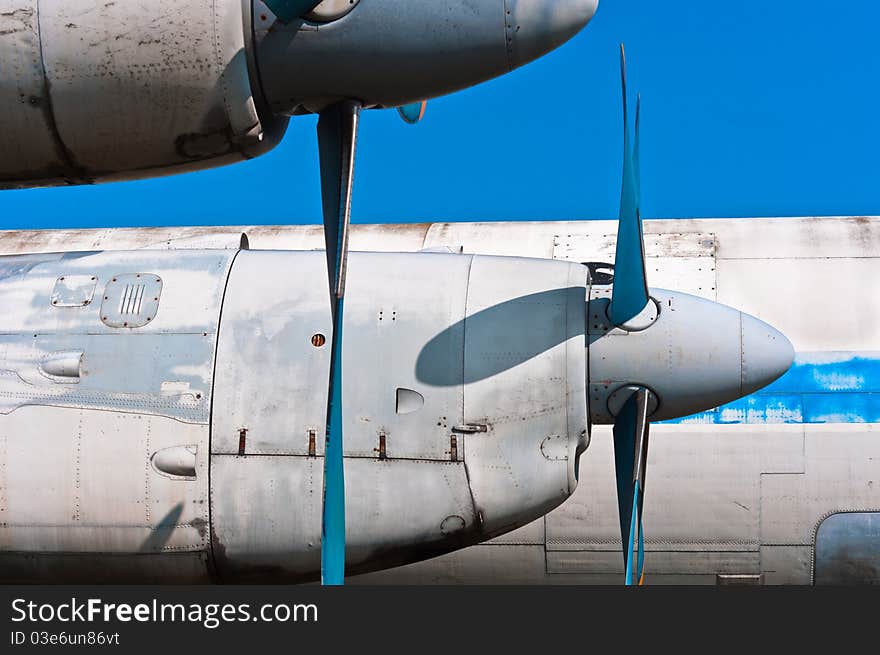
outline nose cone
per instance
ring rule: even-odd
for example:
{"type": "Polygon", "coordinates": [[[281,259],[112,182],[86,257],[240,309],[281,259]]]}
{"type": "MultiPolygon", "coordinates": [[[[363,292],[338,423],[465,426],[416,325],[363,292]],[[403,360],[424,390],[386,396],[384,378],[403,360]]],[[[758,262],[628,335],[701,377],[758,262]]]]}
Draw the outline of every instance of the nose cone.
{"type": "Polygon", "coordinates": [[[741,314],[741,340],[742,358],[741,375],[742,395],[748,395],[768,385],[786,373],[792,365],[794,357],[794,349],[790,341],[780,332],[771,326],[747,314],[741,314]]]}
{"type": "Polygon", "coordinates": [[[516,68],[532,61],[563,44],[584,28],[594,15],[598,6],[598,0],[509,0],[505,26],[512,67],[516,68]]]}
{"type": "Polygon", "coordinates": [[[641,332],[626,333],[620,330],[610,330],[602,324],[604,305],[590,309],[590,376],[591,410],[594,423],[612,422],[615,411],[613,395],[618,388],[629,385],[648,387],[660,401],[652,420],[658,421],[684,417],[729,403],[752,393],[777,379],[789,369],[794,357],[792,345],[784,335],[765,323],[736,309],[705,299],[676,292],[650,289],[660,308],[656,323],[641,332]],[[602,413],[607,404],[608,413],[602,413]]]}

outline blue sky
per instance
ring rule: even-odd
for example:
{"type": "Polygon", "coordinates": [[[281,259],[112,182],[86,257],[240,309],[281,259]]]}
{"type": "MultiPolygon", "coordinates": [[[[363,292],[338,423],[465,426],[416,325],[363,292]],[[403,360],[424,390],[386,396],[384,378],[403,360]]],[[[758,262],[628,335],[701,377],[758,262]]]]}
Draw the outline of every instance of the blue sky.
{"type": "MultiPolygon", "coordinates": [[[[621,147],[617,43],[626,42],[631,88],[642,91],[642,192],[645,217],[706,217],[880,214],[880,129],[874,115],[880,92],[880,50],[875,46],[880,4],[866,0],[796,0],[740,3],[681,0],[602,0],[593,22],[571,42],[537,62],[497,80],[430,103],[424,123],[409,128],[391,111],[366,113],[362,124],[353,212],[354,222],[587,219],[616,217],[619,196],[621,147]]],[[[91,187],[2,192],[3,210],[0,229],[156,225],[317,223],[321,221],[314,117],[294,119],[283,144],[261,159],[225,168],[171,178],[91,187]]]]}

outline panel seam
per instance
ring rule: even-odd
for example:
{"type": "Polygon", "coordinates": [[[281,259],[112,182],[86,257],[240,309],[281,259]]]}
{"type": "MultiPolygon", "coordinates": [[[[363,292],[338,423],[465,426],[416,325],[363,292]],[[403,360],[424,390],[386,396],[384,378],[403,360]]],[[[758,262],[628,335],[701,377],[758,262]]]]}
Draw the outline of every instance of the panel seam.
{"type": "Polygon", "coordinates": [[[94,179],[86,174],[85,169],[77,163],[73,153],[63,140],[56,119],[45,55],[43,41],[40,2],[38,1],[36,5],[37,18],[36,22],[37,38],[39,43],[40,59],[40,66],[43,78],[42,82],[43,98],[42,107],[47,126],[55,145],[56,152],[64,169],[64,181],[69,185],[84,184],[94,184],[94,179]]]}
{"type": "Polygon", "coordinates": [[[212,581],[221,583],[222,577],[218,569],[214,546],[215,538],[215,529],[213,511],[212,460],[212,448],[214,420],[215,391],[218,367],[220,332],[222,324],[222,317],[229,285],[234,267],[239,255],[242,251],[238,249],[232,257],[228,268],[226,280],[222,293],[215,338],[211,386],[211,397],[208,421],[207,472],[208,524],[208,561],[207,572],[212,581]]]}

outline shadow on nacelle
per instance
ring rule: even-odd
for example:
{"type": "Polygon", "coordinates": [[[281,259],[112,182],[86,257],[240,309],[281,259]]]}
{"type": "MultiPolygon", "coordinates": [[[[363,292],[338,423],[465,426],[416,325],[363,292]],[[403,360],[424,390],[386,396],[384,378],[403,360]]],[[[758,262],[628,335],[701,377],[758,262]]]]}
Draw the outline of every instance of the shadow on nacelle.
{"type": "Polygon", "coordinates": [[[572,293],[582,306],[585,302],[585,287],[570,287],[544,291],[515,298],[479,311],[450,326],[431,339],[420,352],[416,364],[416,376],[419,381],[434,386],[445,387],[467,384],[487,379],[517,366],[563,343],[573,335],[567,330],[566,311],[574,299],[572,293]],[[449,344],[463,333],[465,337],[464,371],[448,365],[449,344]]]}

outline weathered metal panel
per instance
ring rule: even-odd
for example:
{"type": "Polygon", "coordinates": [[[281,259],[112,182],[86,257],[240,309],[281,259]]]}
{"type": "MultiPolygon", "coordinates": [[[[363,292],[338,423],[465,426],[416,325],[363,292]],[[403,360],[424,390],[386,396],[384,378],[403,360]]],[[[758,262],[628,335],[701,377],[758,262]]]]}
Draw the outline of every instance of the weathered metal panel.
{"type": "MultiPolygon", "coordinates": [[[[716,300],[716,267],[715,262],[716,236],[711,233],[665,233],[645,235],[646,270],[651,287],[667,289],[716,300]]],[[[615,259],[616,232],[609,234],[566,234],[554,235],[553,259],[586,263],[592,272],[598,268],[612,272],[615,259]]],[[[594,285],[608,284],[610,280],[601,280],[594,277],[594,285]]]]}
{"type": "MultiPolygon", "coordinates": [[[[424,247],[448,246],[455,248],[463,248],[465,252],[487,255],[504,256],[534,257],[552,259],[554,247],[553,236],[560,233],[570,223],[562,224],[535,222],[512,222],[503,224],[509,229],[498,229],[503,223],[432,223],[424,239],[424,247]]],[[[606,228],[616,226],[611,222],[603,222],[606,228]]]]}
{"type": "MultiPolygon", "coordinates": [[[[794,370],[765,393],[747,399],[746,405],[695,418],[712,425],[654,425],[646,511],[646,533],[653,536],[664,523],[674,529],[666,543],[684,559],[657,560],[656,549],[648,555],[649,582],[715,582],[715,574],[681,574],[710,568],[688,558],[714,557],[712,553],[748,558],[759,552],[759,570],[766,583],[810,583],[813,530],[827,512],[877,507],[872,490],[878,486],[870,469],[879,395],[874,370],[879,359],[874,315],[878,293],[871,293],[872,263],[880,254],[880,219],[851,218],[646,221],[646,232],[715,233],[719,300],[750,312],[782,328],[800,352],[794,370]],[[746,550],[708,550],[697,542],[705,536],[734,540],[745,534],[746,550]],[[768,532],[755,534],[752,504],[758,488],[768,532]],[[748,516],[733,500],[752,508],[748,516]],[[797,449],[797,430],[806,435],[797,449]],[[715,512],[729,523],[718,525],[715,512]],[[841,506],[857,499],[859,506],[841,506]],[[824,427],[815,421],[835,422],[824,427]],[[789,412],[794,403],[802,410],[789,412]]],[[[595,444],[582,461],[581,483],[574,499],[547,517],[547,538],[555,573],[548,575],[543,546],[483,545],[427,562],[367,577],[371,580],[449,581],[620,582],[616,567],[605,573],[578,573],[596,552],[607,554],[609,566],[617,567],[621,557],[613,541],[615,517],[612,469],[594,457],[603,453],[603,427],[594,432],[595,444]],[[579,543],[593,528],[584,524],[588,512],[607,532],[605,545],[579,543]]],[[[420,249],[425,246],[464,247],[465,251],[552,257],[554,234],[612,234],[613,222],[588,221],[564,223],[447,224],[400,226],[353,226],[353,242],[359,247],[379,250],[420,249]]],[[[17,252],[141,246],[173,238],[227,233],[236,238],[246,230],[254,247],[322,247],[320,226],[195,228],[0,233],[0,251],[17,252]]],[[[0,266],[9,273],[58,258],[24,258],[0,266]]],[[[540,532],[530,533],[522,541],[540,539],[540,532]]]]}
{"type": "Polygon", "coordinates": [[[880,512],[839,512],[825,518],[817,528],[815,542],[814,582],[818,585],[880,585],[880,512]]]}
{"type": "MultiPolygon", "coordinates": [[[[758,551],[740,551],[716,550],[711,546],[705,545],[700,549],[698,558],[688,551],[648,551],[646,569],[647,575],[653,584],[656,576],[669,576],[671,572],[680,579],[690,581],[696,576],[713,576],[704,580],[704,583],[714,583],[716,574],[737,575],[748,574],[760,570],[760,557],[758,551]]],[[[554,551],[547,554],[547,573],[552,576],[568,577],[580,574],[607,575],[612,571],[617,577],[608,579],[607,584],[619,584],[624,572],[621,552],[554,551]]]]}
{"type": "MultiPolygon", "coordinates": [[[[376,457],[379,433],[386,435],[387,458],[449,460],[452,430],[463,422],[463,353],[465,336],[465,307],[472,257],[435,254],[361,254],[350,258],[345,309],[346,320],[343,351],[345,399],[356,412],[345,419],[346,451],[353,456],[376,457]],[[395,401],[398,388],[420,394],[423,400],[417,411],[402,412],[395,401]]],[[[465,459],[466,448],[459,448],[457,459],[465,459]]]]}
{"type": "MultiPolygon", "coordinates": [[[[287,456],[238,456],[213,455],[212,460],[211,492],[215,555],[218,572],[223,580],[270,579],[274,581],[316,579],[320,571],[321,509],[324,459],[287,456]]],[[[476,522],[463,463],[346,458],[346,562],[350,571],[367,570],[403,563],[460,547],[470,536],[476,522]]]]}
{"type": "MultiPolygon", "coordinates": [[[[666,565],[654,555],[658,552],[698,553],[703,552],[757,552],[761,543],[760,525],[762,476],[768,472],[800,470],[803,465],[803,427],[782,425],[779,429],[750,425],[748,431],[730,426],[681,426],[653,425],[651,431],[644,517],[646,540],[651,574],[691,574],[687,569],[676,569],[672,560],[666,565]]],[[[614,475],[612,435],[610,426],[594,427],[590,449],[581,461],[581,483],[572,498],[546,518],[548,551],[612,552],[614,566],[623,569],[614,475]]],[[[754,558],[754,570],[742,570],[737,573],[758,573],[758,560],[754,558]]]]}
{"type": "Polygon", "coordinates": [[[0,183],[8,186],[91,182],[97,179],[121,179],[159,173],[155,169],[186,170],[231,162],[269,149],[282,134],[287,119],[270,120],[266,141],[252,92],[246,49],[250,16],[244,14],[242,0],[200,0],[184,3],[161,0],[145,3],[112,2],[96,3],[85,0],[3,0],[0,20],[6,27],[0,36],[0,53],[13,72],[0,90],[0,98],[5,97],[4,151],[10,154],[0,166],[0,183]]]}
{"type": "MultiPolygon", "coordinates": [[[[208,426],[190,425],[164,418],[117,412],[100,412],[48,407],[26,407],[0,419],[0,448],[3,454],[0,472],[4,518],[0,527],[0,552],[32,553],[70,553],[141,554],[204,550],[208,543],[208,447],[208,426]],[[158,473],[149,463],[153,453],[164,448],[186,444],[198,446],[196,480],[173,480],[158,473]]],[[[4,562],[14,570],[16,563],[7,557],[4,562]]],[[[9,569],[0,571],[0,578],[6,579],[9,569]]]]}
{"type": "MultiPolygon", "coordinates": [[[[716,238],[716,260],[739,259],[809,259],[880,257],[880,217],[808,217],[804,218],[692,219],[654,219],[644,221],[645,236],[671,234],[714,234],[716,238]]],[[[421,223],[352,225],[352,250],[395,252],[441,247],[477,254],[554,258],[554,236],[570,234],[578,238],[595,238],[616,233],[616,222],[604,220],[576,220],[570,221],[421,223]]],[[[0,254],[78,251],[100,249],[127,250],[170,241],[184,241],[226,234],[236,238],[243,232],[247,233],[254,249],[324,249],[322,230],[320,225],[280,225],[276,226],[222,226],[0,231],[0,254]]]]}
{"type": "MultiPolygon", "coordinates": [[[[429,254],[378,255],[354,252],[350,258],[343,347],[343,396],[349,409],[344,416],[345,451],[347,456],[378,458],[380,434],[385,437],[385,457],[394,458],[449,460],[451,428],[462,422],[462,358],[465,300],[470,258],[429,254]],[[420,395],[424,403],[415,412],[399,412],[396,403],[399,388],[420,395]]],[[[316,455],[323,454],[330,344],[332,335],[325,259],[320,252],[248,252],[240,253],[229,280],[219,340],[214,420],[213,453],[237,454],[240,450],[241,430],[246,430],[246,454],[308,455],[310,433],[316,436],[316,455]],[[313,339],[317,334],[324,337],[317,347],[313,339]]]]}
{"type": "Polygon", "coordinates": [[[798,351],[880,351],[880,303],[873,300],[880,297],[880,257],[867,258],[789,259],[750,259],[722,260],[718,262],[718,300],[768,321],[789,337],[798,351]]]}
{"type": "Polygon", "coordinates": [[[522,527],[500,536],[493,539],[486,543],[494,545],[539,545],[543,548],[546,541],[545,518],[542,517],[522,527]]]}
{"type": "Polygon", "coordinates": [[[55,136],[51,104],[44,76],[39,27],[38,0],[1,0],[0,5],[0,59],[3,63],[4,74],[0,79],[0,104],[3,108],[0,118],[0,150],[4,155],[0,160],[0,183],[8,178],[52,179],[64,175],[66,167],[63,153],[55,136]]]}
{"type": "Polygon", "coordinates": [[[214,454],[235,454],[240,452],[241,430],[245,431],[244,451],[249,454],[308,454],[310,430],[316,437],[318,453],[323,453],[325,431],[327,386],[329,377],[329,343],[332,336],[326,266],[323,253],[299,253],[242,251],[231,272],[226,292],[217,353],[212,448],[214,454]],[[312,336],[325,335],[323,347],[312,345],[312,336]]]}
{"type": "Polygon", "coordinates": [[[110,327],[119,328],[137,328],[142,327],[152,321],[158,312],[162,289],[162,278],[152,273],[129,273],[122,275],[114,275],[104,288],[104,293],[100,314],[102,322],[110,327]]]}
{"type": "Polygon", "coordinates": [[[45,334],[50,333],[119,335],[124,331],[101,323],[100,301],[81,307],[57,307],[52,305],[51,298],[57,279],[66,275],[85,275],[97,277],[96,295],[103,300],[105,287],[116,275],[149,271],[156,274],[165,281],[160,310],[148,325],[138,329],[141,334],[198,334],[215,332],[229,265],[235,255],[235,251],[200,251],[181,256],[174,252],[152,251],[111,251],[0,258],[0,305],[10,310],[0,314],[0,334],[45,334]]]}
{"type": "Polygon", "coordinates": [[[93,275],[79,275],[77,276],[60,276],[56,282],[51,298],[51,304],[55,307],[61,308],[66,307],[81,307],[92,303],[97,282],[97,277],[93,275]]]}
{"type": "Polygon", "coordinates": [[[465,395],[465,419],[468,424],[484,426],[484,430],[466,436],[465,449],[472,492],[486,533],[499,534],[541,515],[567,498],[577,484],[574,473],[575,450],[586,442],[586,414],[585,381],[583,372],[573,379],[568,365],[570,357],[583,365],[585,349],[584,330],[584,303],[586,296],[586,271],[582,266],[535,260],[476,257],[472,266],[468,294],[464,362],[465,395]],[[544,445],[555,438],[560,441],[558,457],[550,455],[544,445]],[[570,401],[577,398],[577,409],[570,401]]]}
{"type": "Polygon", "coordinates": [[[816,526],[829,512],[871,510],[880,506],[880,472],[876,463],[880,458],[880,442],[877,438],[877,424],[829,424],[804,426],[806,435],[804,458],[808,464],[803,475],[766,475],[762,482],[762,510],[761,523],[762,543],[770,545],[812,545],[816,526]]]}
{"type": "Polygon", "coordinates": [[[799,546],[779,545],[762,545],[760,550],[761,554],[761,565],[764,585],[809,585],[811,581],[811,569],[812,545],[799,546]]]}
{"type": "Polygon", "coordinates": [[[207,425],[210,413],[214,344],[215,334],[208,333],[169,335],[150,334],[126,339],[108,335],[0,335],[0,414],[8,414],[24,406],[53,406],[166,416],[185,422],[207,425]],[[43,363],[55,353],[81,352],[80,374],[72,385],[45,373],[43,363]]]}
{"type": "MultiPolygon", "coordinates": [[[[156,249],[193,248],[226,248],[240,244],[241,233],[248,234],[252,249],[271,250],[323,250],[325,245],[322,226],[318,225],[282,226],[187,226],[89,229],[29,230],[0,231],[0,255],[78,251],[156,249]]],[[[417,251],[423,248],[429,224],[414,223],[403,225],[352,225],[351,251],[417,251]]]]}
{"type": "MultiPolygon", "coordinates": [[[[718,255],[719,259],[747,259],[764,260],[880,257],[880,219],[870,216],[844,216],[840,217],[715,219],[688,221],[705,225],[720,224],[718,255]]],[[[682,221],[670,221],[660,222],[648,221],[654,223],[677,224],[682,221]]]]}
{"type": "Polygon", "coordinates": [[[145,580],[204,581],[208,576],[208,469],[210,401],[215,343],[220,307],[232,252],[194,252],[185,254],[149,251],[0,257],[0,305],[7,309],[0,317],[0,517],[0,580],[81,580],[88,571],[92,581],[107,580],[111,571],[145,580]],[[109,326],[102,321],[101,302],[58,303],[58,279],[87,280],[100,299],[115,276],[146,270],[158,272],[164,282],[161,306],[150,322],[138,328],[109,326]],[[194,475],[172,477],[152,466],[154,453],[184,446],[193,452],[194,475]],[[81,567],[65,576],[62,566],[81,561],[81,567]],[[77,559],[91,553],[92,560],[77,559]]]}

